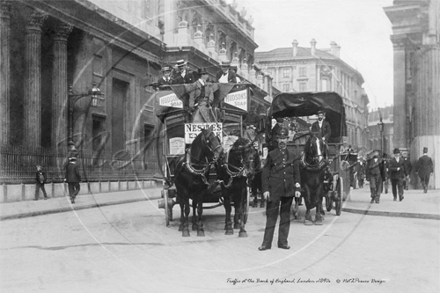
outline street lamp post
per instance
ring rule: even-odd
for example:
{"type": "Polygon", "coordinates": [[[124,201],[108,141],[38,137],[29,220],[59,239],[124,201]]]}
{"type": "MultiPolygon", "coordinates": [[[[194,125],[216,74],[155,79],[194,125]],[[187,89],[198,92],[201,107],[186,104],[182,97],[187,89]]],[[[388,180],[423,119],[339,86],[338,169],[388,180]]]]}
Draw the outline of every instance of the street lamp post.
{"type": "Polygon", "coordinates": [[[91,96],[92,100],[92,106],[98,106],[98,102],[99,96],[103,96],[104,95],[100,90],[94,82],[92,89],[90,90],[86,93],[75,93],[72,86],[69,87],[68,102],[68,125],[69,123],[68,130],[68,145],[71,145],[75,143],[73,143],[73,139],[74,111],[74,106],[77,101],[85,97],[91,96]]]}
{"type": "Polygon", "coordinates": [[[380,148],[382,156],[383,154],[383,138],[384,124],[382,120],[382,118],[380,118],[380,122],[377,123],[378,127],[379,127],[380,135],[380,141],[381,145],[380,148]]]}

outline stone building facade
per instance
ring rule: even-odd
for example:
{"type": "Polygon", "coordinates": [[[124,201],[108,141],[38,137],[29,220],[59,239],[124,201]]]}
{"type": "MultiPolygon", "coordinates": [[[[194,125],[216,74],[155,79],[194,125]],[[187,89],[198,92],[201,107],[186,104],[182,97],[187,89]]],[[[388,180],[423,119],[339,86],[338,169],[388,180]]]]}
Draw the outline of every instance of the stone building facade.
{"type": "Polygon", "coordinates": [[[362,75],[356,70],[340,59],[340,46],[331,41],[330,48],[318,49],[316,46],[317,43],[313,38],[310,43],[310,47],[300,47],[296,39],[292,43],[292,47],[282,48],[278,48],[265,52],[256,52],[255,57],[257,64],[273,78],[273,86],[284,92],[320,92],[329,91],[336,92],[343,97],[346,111],[347,123],[347,134],[346,143],[357,149],[365,148],[368,144],[367,138],[368,120],[368,109],[369,99],[362,86],[364,82],[362,75]]]}
{"type": "Polygon", "coordinates": [[[391,36],[394,53],[394,146],[410,151],[413,164],[422,154],[423,147],[428,147],[429,155],[433,158],[435,170],[433,175],[434,179],[429,181],[432,188],[440,188],[440,151],[440,46],[440,2],[436,0],[414,1],[395,0],[392,6],[383,8],[391,23],[393,32],[391,36]]]}
{"type": "Polygon", "coordinates": [[[150,84],[159,79],[161,66],[174,65],[177,60],[185,59],[193,70],[204,67],[214,77],[222,60],[231,60],[238,68],[238,73],[243,82],[251,84],[254,90],[253,103],[266,109],[272,94],[271,77],[254,64],[254,51],[257,46],[253,38],[252,18],[245,18],[245,10],[237,11],[235,4],[231,5],[222,0],[191,1],[169,0],[137,0],[129,1],[83,0],[47,1],[4,0],[0,4],[0,51],[1,55],[0,110],[1,181],[5,183],[32,182],[36,163],[43,164],[52,182],[61,182],[67,149],[69,116],[68,107],[70,84],[74,94],[85,94],[73,106],[73,140],[80,153],[83,168],[90,180],[131,180],[153,178],[161,167],[158,160],[161,146],[150,141],[158,121],[155,115],[154,102],[151,98],[154,92],[150,84]],[[95,84],[105,94],[95,101],[87,94],[95,84]]]}
{"type": "Polygon", "coordinates": [[[394,145],[393,138],[394,134],[393,111],[393,106],[387,106],[389,107],[379,108],[369,112],[368,119],[368,141],[367,150],[381,150],[385,153],[389,155],[393,154],[394,145]],[[383,130],[381,134],[379,125],[382,121],[383,125],[383,130]]]}

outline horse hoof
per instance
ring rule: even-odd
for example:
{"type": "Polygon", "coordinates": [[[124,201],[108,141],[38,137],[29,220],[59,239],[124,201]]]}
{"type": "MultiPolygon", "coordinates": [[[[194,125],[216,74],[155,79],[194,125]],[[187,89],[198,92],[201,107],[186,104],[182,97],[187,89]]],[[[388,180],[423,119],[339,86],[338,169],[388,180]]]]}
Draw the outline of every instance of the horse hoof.
{"type": "Polygon", "coordinates": [[[248,237],[247,232],[245,231],[240,231],[239,233],[239,237],[248,237]]]}
{"type": "Polygon", "coordinates": [[[205,235],[203,230],[199,230],[197,233],[197,236],[200,237],[204,237],[205,235]]]}
{"type": "Polygon", "coordinates": [[[304,223],[304,224],[308,226],[313,225],[313,222],[309,220],[305,220],[304,223]]]}
{"type": "Polygon", "coordinates": [[[189,230],[183,230],[182,233],[182,237],[190,237],[190,235],[189,230]]]}
{"type": "Polygon", "coordinates": [[[234,225],[234,229],[240,229],[240,224],[236,223],[234,225]]]}
{"type": "Polygon", "coordinates": [[[196,231],[198,228],[198,226],[194,224],[193,226],[192,224],[192,231],[196,231]]]}
{"type": "Polygon", "coordinates": [[[225,235],[233,235],[234,233],[233,229],[226,229],[225,235]]]}

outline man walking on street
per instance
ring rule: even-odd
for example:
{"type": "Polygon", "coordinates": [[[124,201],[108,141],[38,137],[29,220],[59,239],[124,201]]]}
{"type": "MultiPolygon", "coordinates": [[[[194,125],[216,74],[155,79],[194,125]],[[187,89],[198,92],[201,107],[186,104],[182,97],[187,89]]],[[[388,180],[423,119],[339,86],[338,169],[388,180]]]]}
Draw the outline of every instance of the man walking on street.
{"type": "Polygon", "coordinates": [[[433,171],[433,162],[431,158],[427,155],[428,149],[429,148],[425,147],[423,149],[423,154],[419,159],[416,168],[416,172],[419,175],[423,189],[424,189],[424,193],[427,193],[427,191],[429,183],[430,175],[433,171]]]}
{"type": "Polygon", "coordinates": [[[412,169],[412,165],[411,165],[409,153],[406,150],[404,153],[403,151],[401,155],[402,157],[404,166],[405,172],[404,170],[405,176],[403,182],[403,186],[404,190],[408,190],[410,181],[410,176],[412,169]]]}
{"type": "Polygon", "coordinates": [[[71,157],[73,158],[69,158],[69,162],[66,168],[66,171],[65,180],[68,184],[70,200],[71,199],[71,204],[75,203],[75,199],[80,190],[80,184],[81,178],[79,173],[78,166],[76,163],[77,161],[76,157],[71,157]]]}
{"type": "Polygon", "coordinates": [[[404,198],[403,180],[405,176],[405,171],[404,162],[402,158],[400,156],[400,150],[396,147],[393,152],[395,157],[391,159],[389,165],[389,170],[393,196],[393,200],[396,201],[397,197],[397,191],[399,195],[399,201],[402,201],[404,198]]]}
{"type": "Polygon", "coordinates": [[[44,185],[47,179],[46,172],[43,171],[41,166],[37,164],[36,169],[37,167],[36,176],[35,197],[34,200],[37,201],[39,197],[39,190],[41,189],[44,195],[44,199],[47,200],[47,194],[45,190],[45,186],[44,185]]]}
{"type": "Polygon", "coordinates": [[[282,126],[277,134],[278,148],[272,151],[268,154],[266,162],[262,172],[262,187],[263,195],[267,203],[266,217],[267,216],[265,231],[262,245],[258,249],[261,251],[271,249],[273,237],[278,216],[280,213],[280,220],[278,236],[278,247],[282,249],[290,249],[288,242],[288,238],[290,226],[290,211],[294,195],[299,198],[300,194],[298,190],[300,186],[299,159],[297,155],[287,149],[288,129],[282,126]]]}
{"type": "Polygon", "coordinates": [[[380,196],[382,188],[381,163],[381,159],[379,159],[379,153],[376,149],[372,154],[372,158],[368,160],[367,164],[366,173],[366,179],[370,182],[371,202],[369,203],[375,203],[373,202],[379,203],[380,199],[380,196]]]}

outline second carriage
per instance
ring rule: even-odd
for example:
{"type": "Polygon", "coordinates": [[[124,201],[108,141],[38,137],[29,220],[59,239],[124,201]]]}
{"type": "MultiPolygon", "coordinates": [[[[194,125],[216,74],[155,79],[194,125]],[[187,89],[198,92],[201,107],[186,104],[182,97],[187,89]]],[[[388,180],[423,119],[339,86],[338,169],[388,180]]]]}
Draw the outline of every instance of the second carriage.
{"type": "MultiPolygon", "coordinates": [[[[342,205],[343,201],[349,196],[350,190],[350,170],[349,166],[351,162],[356,160],[357,155],[353,153],[348,153],[344,151],[344,137],[346,137],[346,129],[345,110],[343,100],[341,96],[334,92],[324,92],[314,93],[306,92],[304,93],[282,93],[275,96],[268,114],[268,120],[280,118],[305,118],[303,119],[298,119],[302,124],[295,121],[297,127],[290,138],[287,144],[288,148],[299,154],[303,151],[307,136],[311,134],[309,127],[305,121],[311,116],[315,115],[318,111],[323,110],[326,114],[326,120],[330,123],[331,131],[331,135],[327,144],[328,156],[329,154],[328,167],[329,171],[324,178],[324,196],[326,200],[326,205],[327,211],[331,211],[334,206],[337,215],[341,215],[342,205]]],[[[266,138],[270,144],[271,138],[270,131],[266,131],[266,138]]],[[[268,123],[267,130],[271,129],[272,125],[268,123]]],[[[293,212],[298,212],[296,204],[296,210],[293,212]]]]}

